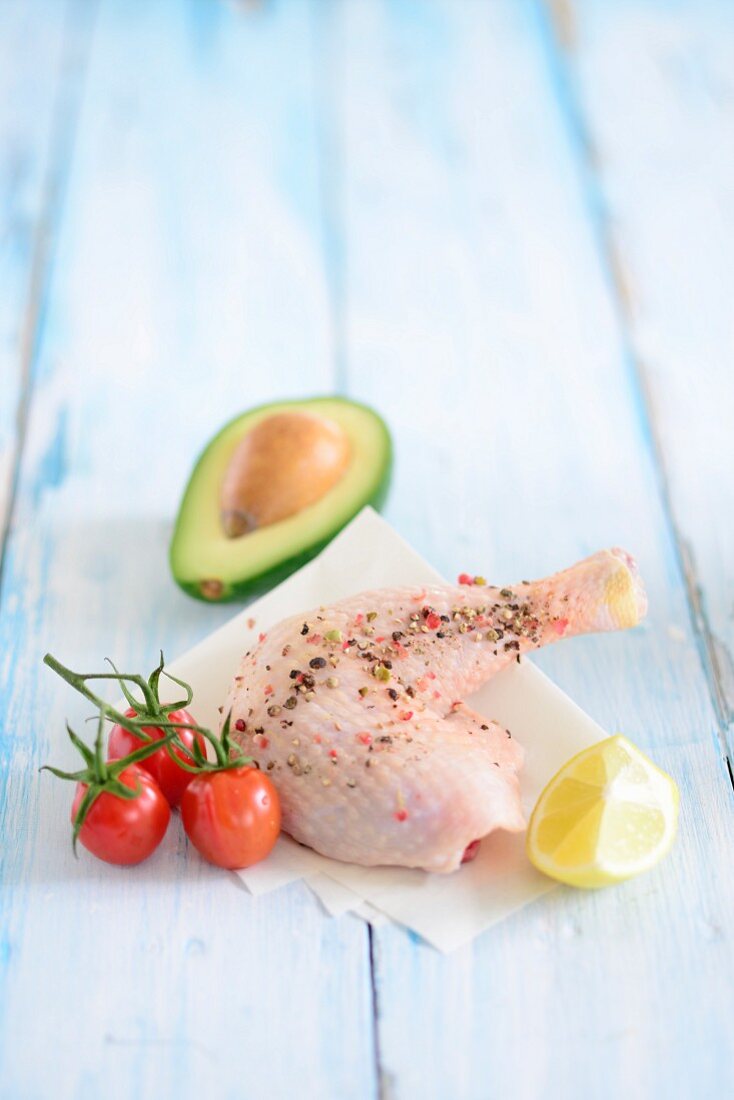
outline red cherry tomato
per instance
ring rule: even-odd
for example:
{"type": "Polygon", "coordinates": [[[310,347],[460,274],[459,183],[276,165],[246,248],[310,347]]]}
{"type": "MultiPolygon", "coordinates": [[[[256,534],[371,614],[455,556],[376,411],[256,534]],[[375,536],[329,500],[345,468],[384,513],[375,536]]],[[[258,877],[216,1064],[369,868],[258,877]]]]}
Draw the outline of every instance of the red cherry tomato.
{"type": "Polygon", "coordinates": [[[185,790],[181,803],[181,814],[186,833],[199,852],[212,863],[230,869],[240,869],[258,862],[268,855],[278,838],[281,822],[280,801],[275,787],[265,775],[253,767],[239,767],[220,771],[202,773],[195,777],[185,790]]]}
{"type": "MultiPolygon", "coordinates": [[[[135,799],[125,799],[104,790],[91,805],[77,838],[90,852],[106,862],[122,865],[136,864],[147,858],[155,849],[163,838],[170,819],[170,807],[160,789],[150,774],[138,765],[131,765],[120,773],[118,778],[124,785],[140,792],[135,799]]],[[[87,788],[85,784],[78,782],[70,816],[73,823],[87,788]]]]}
{"type": "MultiPolygon", "coordinates": [[[[156,781],[171,806],[175,807],[179,805],[184,791],[194,775],[178,765],[165,747],[140,762],[139,766],[145,769],[156,781]]],[[[146,742],[119,725],[115,725],[110,732],[108,743],[108,755],[110,759],[120,759],[140,748],[146,742]]],[[[206,757],[206,742],[202,735],[196,734],[191,729],[182,729],[179,735],[180,739],[187,748],[191,748],[196,740],[206,757]]],[[[176,723],[190,723],[194,721],[188,710],[172,711],[167,720],[176,723]]],[[[157,727],[142,727],[153,740],[159,740],[164,737],[165,731],[157,727]]],[[[173,748],[174,755],[191,763],[179,748],[173,748]]],[[[129,717],[136,717],[136,711],[130,708],[124,713],[129,717]]]]}

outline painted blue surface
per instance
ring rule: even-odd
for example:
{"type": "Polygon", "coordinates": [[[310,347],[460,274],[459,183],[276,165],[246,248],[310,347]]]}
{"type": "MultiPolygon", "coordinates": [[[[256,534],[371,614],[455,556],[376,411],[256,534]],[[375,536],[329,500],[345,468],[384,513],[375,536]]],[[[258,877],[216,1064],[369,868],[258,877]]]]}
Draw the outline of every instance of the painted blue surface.
{"type": "Polygon", "coordinates": [[[12,166],[0,175],[0,516],[8,515],[0,594],[0,822],[3,844],[0,908],[0,1097],[361,1097],[717,1096],[734,1087],[728,1058],[734,915],[732,791],[722,750],[731,721],[731,523],[728,430],[732,405],[728,255],[734,254],[731,6],[716,3],[528,4],[337,2],[50,4],[0,6],[0,164],[12,166]],[[443,572],[480,571],[503,581],[547,573],[603,545],[624,544],[637,554],[652,598],[649,624],[628,636],[581,639],[542,655],[541,665],[605,727],[626,731],[677,777],[682,793],[681,839],[669,860],[649,876],[603,894],[555,893],[446,959],[401,929],[327,918],[302,884],[256,900],[190,854],[176,829],[151,861],[130,874],[70,856],[66,826],[69,792],[35,770],[45,760],[70,763],[62,722],[85,714],[39,667],[45,649],[89,668],[107,654],[132,668],[184,650],[232,612],[187,601],[167,575],[166,549],[177,498],[197,449],[236,410],[271,398],[336,390],[376,404],[394,428],[398,463],[387,518],[443,572]],[[695,208],[675,181],[696,157],[695,208]],[[676,237],[685,239],[696,279],[678,261],[676,237]],[[701,348],[708,368],[690,381],[701,348]]]}

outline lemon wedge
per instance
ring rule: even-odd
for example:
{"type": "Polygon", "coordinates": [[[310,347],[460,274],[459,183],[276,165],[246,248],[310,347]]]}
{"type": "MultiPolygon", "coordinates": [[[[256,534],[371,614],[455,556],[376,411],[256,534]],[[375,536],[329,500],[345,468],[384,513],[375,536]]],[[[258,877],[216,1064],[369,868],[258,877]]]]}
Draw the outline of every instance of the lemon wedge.
{"type": "Polygon", "coordinates": [[[679,801],[678,789],[673,779],[654,765],[650,759],[622,735],[616,735],[594,745],[570,759],[550,781],[541,794],[531,816],[526,843],[528,857],[537,869],[559,881],[582,888],[594,888],[622,881],[651,868],[669,851],[676,833],[679,801]]]}

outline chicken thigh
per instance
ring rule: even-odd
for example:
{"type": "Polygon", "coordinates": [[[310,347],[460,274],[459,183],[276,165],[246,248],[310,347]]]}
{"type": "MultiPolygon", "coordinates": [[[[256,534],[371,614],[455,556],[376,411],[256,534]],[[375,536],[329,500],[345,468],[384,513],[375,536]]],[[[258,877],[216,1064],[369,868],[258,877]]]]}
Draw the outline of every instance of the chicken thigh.
{"type": "Polygon", "coordinates": [[[497,828],[518,831],[524,827],[517,776],[523,760],[522,749],[505,729],[473,712],[462,700],[513,660],[535,648],[572,635],[634,626],[646,613],[646,599],[633,559],[622,550],[605,550],[550,578],[500,589],[480,582],[461,586],[439,585],[370,591],[283,621],[265,633],[243,659],[225,705],[236,739],[273,781],[280,794],[285,832],[328,857],[365,865],[398,865],[448,873],[458,867],[468,846],[497,828]]]}

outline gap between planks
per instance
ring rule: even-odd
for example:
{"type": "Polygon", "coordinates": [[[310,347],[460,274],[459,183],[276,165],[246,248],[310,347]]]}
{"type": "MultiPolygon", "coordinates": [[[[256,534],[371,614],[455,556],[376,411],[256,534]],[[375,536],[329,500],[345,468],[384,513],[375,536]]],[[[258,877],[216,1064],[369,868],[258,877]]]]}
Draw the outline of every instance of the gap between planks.
{"type": "Polygon", "coordinates": [[[386,1073],[383,1067],[380,1036],[380,1012],[379,993],[377,983],[377,943],[373,927],[368,921],[367,928],[369,951],[370,977],[373,1023],[373,1054],[377,1086],[377,1100],[392,1100],[395,1095],[392,1076],[386,1073]]]}
{"type": "Polygon", "coordinates": [[[729,724],[722,674],[716,650],[715,639],[703,603],[692,550],[679,528],[675,517],[664,449],[656,421],[653,396],[644,361],[638,352],[632,326],[631,294],[623,257],[617,245],[600,179],[601,174],[590,127],[570,69],[569,57],[575,47],[575,16],[573,0],[536,0],[552,80],[556,88],[560,113],[579,154],[583,178],[582,185],[603,266],[606,273],[621,334],[623,347],[647,432],[661,499],[679,572],[682,578],[699,656],[717,721],[717,739],[731,787],[734,794],[734,769],[728,752],[727,735],[729,724]]]}
{"type": "MultiPolygon", "coordinates": [[[[346,239],[343,212],[343,167],[344,149],[337,104],[342,101],[339,93],[343,78],[332,3],[311,7],[311,51],[318,136],[318,165],[324,262],[328,283],[331,315],[333,368],[336,393],[348,396],[349,385],[348,354],[346,330],[346,239]]],[[[394,1095],[393,1080],[383,1067],[380,1037],[380,1007],[377,981],[376,938],[371,924],[365,921],[368,944],[373,1041],[373,1059],[377,1089],[377,1100],[391,1100],[394,1095]]]]}

